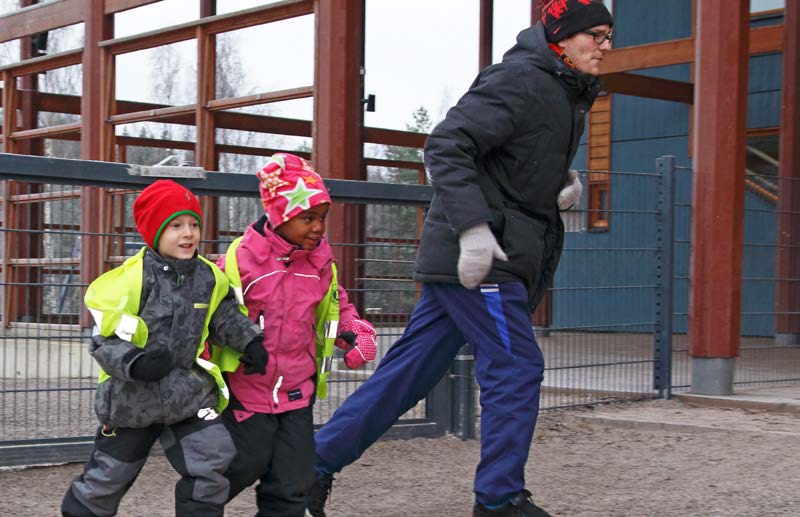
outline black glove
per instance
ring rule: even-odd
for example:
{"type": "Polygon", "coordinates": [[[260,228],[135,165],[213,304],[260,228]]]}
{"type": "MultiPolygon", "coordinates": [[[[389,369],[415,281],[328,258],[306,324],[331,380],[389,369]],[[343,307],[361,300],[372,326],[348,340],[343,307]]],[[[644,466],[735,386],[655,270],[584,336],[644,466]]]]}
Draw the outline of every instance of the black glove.
{"type": "Polygon", "coordinates": [[[264,347],[263,340],[263,336],[258,335],[246,346],[245,350],[238,360],[245,365],[243,370],[245,375],[249,375],[257,373],[263,375],[266,373],[266,368],[269,358],[268,353],[264,347]]]}
{"type": "Polygon", "coordinates": [[[158,348],[148,351],[138,348],[134,348],[126,353],[123,357],[123,362],[125,365],[130,364],[130,377],[136,380],[151,382],[159,380],[166,376],[175,366],[175,362],[173,357],[169,350],[165,348],[158,348]]]}

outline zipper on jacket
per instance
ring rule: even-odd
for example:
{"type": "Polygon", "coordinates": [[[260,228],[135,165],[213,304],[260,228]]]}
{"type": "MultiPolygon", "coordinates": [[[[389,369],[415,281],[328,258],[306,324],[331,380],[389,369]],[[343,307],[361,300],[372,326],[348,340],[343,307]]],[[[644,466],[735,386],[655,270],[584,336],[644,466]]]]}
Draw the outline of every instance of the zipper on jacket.
{"type": "Polygon", "coordinates": [[[263,333],[265,326],[264,318],[264,314],[263,310],[259,312],[259,314],[258,318],[260,329],[262,330],[262,334],[263,333]]]}

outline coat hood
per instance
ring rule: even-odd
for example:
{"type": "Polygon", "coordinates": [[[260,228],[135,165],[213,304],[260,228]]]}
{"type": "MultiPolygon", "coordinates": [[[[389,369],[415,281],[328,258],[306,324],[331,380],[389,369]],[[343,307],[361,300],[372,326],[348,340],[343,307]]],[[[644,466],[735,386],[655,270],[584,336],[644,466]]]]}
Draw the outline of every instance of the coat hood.
{"type": "Polygon", "coordinates": [[[519,61],[530,63],[548,73],[557,76],[567,89],[579,95],[593,94],[592,100],[600,88],[600,82],[597,77],[571,68],[557,57],[549,47],[544,28],[540,22],[535,25],[521,31],[517,36],[515,45],[504,54],[503,59],[504,63],[519,61]]]}

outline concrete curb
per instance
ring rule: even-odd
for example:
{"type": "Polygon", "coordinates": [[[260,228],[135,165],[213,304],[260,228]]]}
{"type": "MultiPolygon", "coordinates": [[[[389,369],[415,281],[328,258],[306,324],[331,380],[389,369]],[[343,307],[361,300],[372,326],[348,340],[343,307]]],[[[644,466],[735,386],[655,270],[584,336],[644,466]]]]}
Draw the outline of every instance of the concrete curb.
{"type": "Polygon", "coordinates": [[[635,420],[623,417],[597,416],[585,416],[579,415],[578,418],[588,423],[604,425],[617,428],[644,431],[656,431],[675,432],[691,434],[704,433],[722,433],[729,432],[773,435],[792,436],[800,436],[800,432],[773,431],[758,429],[735,428],[725,427],[717,427],[688,424],[650,421],[646,420],[635,420]]]}
{"type": "Polygon", "coordinates": [[[795,399],[785,396],[780,398],[776,397],[751,395],[714,396],[691,394],[676,394],[672,397],[685,403],[699,406],[720,408],[754,410],[763,410],[771,412],[791,413],[800,415],[800,398],[795,399]]]}

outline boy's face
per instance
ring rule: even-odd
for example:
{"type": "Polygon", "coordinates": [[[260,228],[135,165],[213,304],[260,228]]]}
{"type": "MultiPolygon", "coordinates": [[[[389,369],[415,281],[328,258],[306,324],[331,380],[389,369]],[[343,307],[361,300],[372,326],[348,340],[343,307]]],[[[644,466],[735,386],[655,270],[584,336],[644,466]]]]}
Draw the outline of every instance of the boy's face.
{"type": "Polygon", "coordinates": [[[158,242],[158,253],[165,258],[179,260],[184,260],[193,258],[197,249],[200,238],[200,225],[197,219],[191,215],[183,214],[175,218],[169,222],[162,232],[158,242]]]}
{"type": "Polygon", "coordinates": [[[276,228],[276,233],[285,239],[285,240],[306,250],[312,250],[318,245],[326,230],[326,220],[330,205],[326,202],[304,211],[290,219],[276,228]]]}

